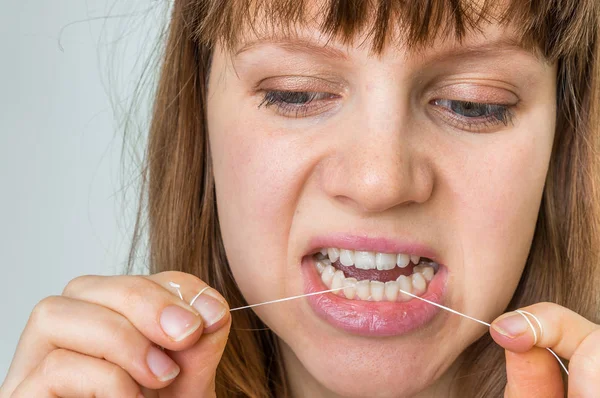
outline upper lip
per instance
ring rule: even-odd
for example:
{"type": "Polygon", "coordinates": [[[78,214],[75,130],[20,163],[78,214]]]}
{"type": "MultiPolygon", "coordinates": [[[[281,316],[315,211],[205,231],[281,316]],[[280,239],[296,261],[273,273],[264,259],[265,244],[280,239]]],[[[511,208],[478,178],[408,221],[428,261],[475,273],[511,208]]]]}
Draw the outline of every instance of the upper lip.
{"type": "Polygon", "coordinates": [[[308,245],[305,255],[311,255],[316,253],[323,248],[335,248],[359,251],[367,251],[385,253],[400,253],[425,257],[439,264],[442,264],[440,257],[431,247],[424,243],[410,238],[402,239],[392,239],[388,237],[383,237],[364,235],[333,234],[322,236],[316,236],[310,239],[308,245]]]}

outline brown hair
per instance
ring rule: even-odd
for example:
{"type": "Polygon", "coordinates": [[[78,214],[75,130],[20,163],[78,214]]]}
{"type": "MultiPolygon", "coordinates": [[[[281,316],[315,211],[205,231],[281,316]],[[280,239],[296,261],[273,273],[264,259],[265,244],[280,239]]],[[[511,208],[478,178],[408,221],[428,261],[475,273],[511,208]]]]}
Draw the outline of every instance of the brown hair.
{"type": "MultiPolygon", "coordinates": [[[[557,128],[552,157],[534,238],[524,273],[509,308],[515,308],[541,301],[551,301],[563,305],[596,322],[600,321],[600,282],[596,263],[600,250],[598,188],[599,169],[597,151],[600,134],[600,69],[598,32],[600,17],[599,3],[595,0],[511,0],[498,9],[496,1],[445,0],[402,1],[382,0],[325,0],[319,1],[322,33],[349,43],[358,32],[367,32],[375,53],[381,52],[387,44],[401,40],[411,47],[425,46],[441,34],[451,33],[459,40],[483,22],[492,20],[512,24],[521,35],[522,44],[538,52],[550,62],[558,63],[557,128]]],[[[232,307],[245,304],[229,269],[221,239],[216,209],[215,192],[205,119],[207,80],[213,46],[221,42],[231,49],[237,42],[243,27],[255,27],[260,20],[261,27],[284,28],[306,23],[308,18],[304,0],[175,0],[173,7],[155,103],[145,162],[141,205],[130,258],[130,267],[137,249],[144,217],[148,216],[149,264],[151,274],[172,269],[195,274],[221,292],[232,307]]],[[[228,344],[217,373],[217,397],[247,397],[287,396],[286,381],[276,337],[251,311],[235,313],[228,344]]],[[[506,383],[503,353],[487,334],[465,350],[457,384],[462,396],[501,397],[506,383]]]]}

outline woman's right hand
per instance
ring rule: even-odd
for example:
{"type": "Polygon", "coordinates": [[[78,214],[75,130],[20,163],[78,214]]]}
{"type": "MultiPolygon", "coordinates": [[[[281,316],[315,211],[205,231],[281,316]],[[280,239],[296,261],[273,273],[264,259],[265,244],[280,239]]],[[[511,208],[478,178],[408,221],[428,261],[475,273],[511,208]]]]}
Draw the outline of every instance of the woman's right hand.
{"type": "Polygon", "coordinates": [[[146,398],[187,397],[214,397],[216,369],[226,344],[231,322],[227,303],[216,290],[209,288],[196,299],[192,308],[187,303],[207,285],[195,276],[180,272],[170,271],[148,276],[82,276],[71,281],[60,296],[51,296],[42,300],[34,309],[22,334],[6,379],[0,388],[0,398],[43,397],[138,397],[141,392],[146,398]],[[169,282],[178,283],[186,304],[178,297],[169,282]]]}

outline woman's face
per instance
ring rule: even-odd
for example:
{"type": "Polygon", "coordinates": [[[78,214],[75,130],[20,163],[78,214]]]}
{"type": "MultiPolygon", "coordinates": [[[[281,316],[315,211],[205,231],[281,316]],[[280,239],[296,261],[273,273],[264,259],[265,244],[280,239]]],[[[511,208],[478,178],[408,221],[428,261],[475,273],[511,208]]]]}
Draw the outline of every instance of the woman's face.
{"type": "Polygon", "coordinates": [[[432,395],[434,387],[447,394],[441,387],[461,352],[488,330],[484,326],[398,293],[400,288],[488,322],[505,309],[519,281],[531,244],[551,152],[555,126],[556,68],[514,43],[510,31],[491,25],[459,44],[451,40],[437,42],[418,53],[401,46],[388,46],[379,57],[369,52],[369,43],[345,46],[319,37],[319,32],[306,29],[291,37],[259,37],[248,34],[244,43],[231,54],[218,45],[213,57],[208,96],[208,127],[216,187],[219,220],[226,252],[233,275],[249,304],[345,286],[344,290],[256,308],[258,315],[280,337],[291,387],[300,395],[387,396],[432,395]],[[329,248],[325,256],[317,254],[329,248]]]}

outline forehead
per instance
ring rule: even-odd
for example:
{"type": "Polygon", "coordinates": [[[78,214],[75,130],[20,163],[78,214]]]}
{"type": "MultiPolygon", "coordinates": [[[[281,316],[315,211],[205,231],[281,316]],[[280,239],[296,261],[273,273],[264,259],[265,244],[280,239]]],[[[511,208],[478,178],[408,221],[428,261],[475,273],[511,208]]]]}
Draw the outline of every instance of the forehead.
{"type": "MultiPolygon", "coordinates": [[[[380,53],[389,47],[403,47],[418,51],[430,47],[433,43],[442,41],[458,44],[469,38],[477,37],[492,25],[496,25],[496,31],[509,29],[515,33],[521,31],[513,18],[508,18],[512,3],[507,1],[491,2],[484,0],[434,0],[392,1],[294,0],[274,0],[270,1],[246,1],[247,9],[242,10],[232,4],[223,12],[230,15],[228,23],[222,25],[218,37],[214,37],[232,51],[250,43],[265,40],[282,43],[302,37],[305,41],[324,44],[333,41],[347,46],[367,48],[372,52],[380,53]]],[[[509,39],[525,46],[525,39],[514,33],[509,39]]]]}
{"type": "MultiPolygon", "coordinates": [[[[476,32],[469,32],[460,40],[453,36],[437,37],[426,45],[409,47],[405,41],[399,40],[387,44],[377,55],[384,57],[389,51],[407,58],[430,60],[440,59],[449,57],[458,58],[483,54],[488,55],[492,53],[526,52],[542,61],[539,52],[534,49],[524,47],[513,29],[509,26],[505,26],[495,23],[489,23],[481,26],[476,32]]],[[[236,46],[229,51],[235,57],[266,45],[275,45],[282,49],[292,52],[302,52],[334,59],[350,59],[355,52],[372,51],[373,46],[372,39],[367,36],[359,36],[348,42],[342,43],[337,38],[324,37],[317,27],[301,27],[292,31],[278,32],[259,32],[255,30],[251,30],[244,32],[236,46]]]]}
{"type": "Polygon", "coordinates": [[[302,30],[312,30],[325,39],[355,46],[359,43],[367,45],[372,52],[379,53],[391,45],[408,47],[412,49],[427,49],[435,40],[453,40],[459,43],[470,37],[477,36],[485,26],[496,25],[511,29],[513,36],[511,40],[519,43],[522,47],[540,51],[543,56],[553,61],[560,57],[585,52],[592,39],[590,26],[594,26],[598,0],[582,0],[566,2],[562,0],[413,0],[409,1],[391,0],[239,0],[233,1],[205,0],[199,5],[190,0],[190,5],[183,13],[185,24],[192,29],[194,40],[210,47],[220,43],[229,49],[236,49],[253,34],[256,38],[292,37],[302,30]]]}

